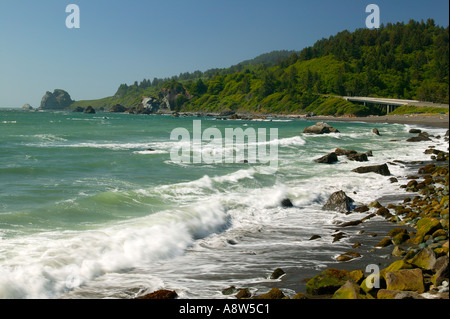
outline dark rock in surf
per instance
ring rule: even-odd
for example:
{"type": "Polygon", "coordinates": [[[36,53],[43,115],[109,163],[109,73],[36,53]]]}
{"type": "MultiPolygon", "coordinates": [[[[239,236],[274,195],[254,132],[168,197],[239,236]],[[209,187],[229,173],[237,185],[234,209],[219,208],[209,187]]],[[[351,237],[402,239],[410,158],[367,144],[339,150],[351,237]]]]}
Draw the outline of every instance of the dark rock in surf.
{"type": "Polygon", "coordinates": [[[313,240],[321,238],[321,236],[319,235],[312,235],[309,239],[309,240],[313,240]]]}
{"type": "Polygon", "coordinates": [[[336,234],[333,234],[332,237],[334,238],[332,242],[334,243],[335,242],[340,240],[341,239],[346,237],[345,233],[341,232],[340,232],[336,234]]]}
{"type": "Polygon", "coordinates": [[[387,165],[388,164],[381,164],[383,165],[367,166],[363,167],[359,167],[351,171],[362,174],[367,173],[371,173],[371,172],[379,174],[385,176],[390,176],[391,174],[387,165]]]}
{"type": "Polygon", "coordinates": [[[352,210],[352,207],[354,200],[346,195],[344,191],[341,190],[336,192],[331,195],[327,202],[322,208],[324,210],[330,210],[342,212],[348,212],[352,210]]]}
{"type": "Polygon", "coordinates": [[[427,141],[431,141],[430,136],[429,134],[425,132],[422,132],[417,135],[419,136],[412,137],[406,140],[409,142],[416,142],[427,141]]]}
{"type": "Polygon", "coordinates": [[[285,274],[285,271],[283,269],[279,268],[277,268],[277,270],[276,268],[272,274],[271,273],[270,279],[277,279],[281,277],[281,276],[285,274]]]}
{"type": "Polygon", "coordinates": [[[367,154],[363,153],[354,153],[356,154],[351,154],[347,156],[348,159],[354,161],[360,161],[358,162],[368,161],[368,159],[367,154]]]}
{"type": "Polygon", "coordinates": [[[318,159],[314,160],[316,163],[320,163],[331,164],[336,163],[338,161],[338,157],[337,157],[336,153],[332,152],[318,159]]]}
{"type": "Polygon", "coordinates": [[[365,205],[357,207],[352,211],[355,212],[361,213],[366,212],[370,210],[369,207],[368,207],[365,205]]]}
{"type": "Polygon", "coordinates": [[[242,289],[234,296],[238,299],[250,298],[251,296],[250,290],[248,288],[244,288],[242,289]]]}
{"type": "Polygon", "coordinates": [[[356,226],[362,223],[364,221],[360,220],[353,220],[355,221],[351,221],[343,223],[339,225],[341,227],[356,226]]]}
{"type": "Polygon", "coordinates": [[[339,131],[328,124],[323,122],[319,122],[314,125],[306,128],[305,128],[303,132],[305,134],[324,134],[335,133],[339,133],[339,131]]]}
{"type": "Polygon", "coordinates": [[[285,208],[289,207],[293,207],[293,205],[290,199],[288,198],[286,198],[281,201],[281,206],[285,208]]]}

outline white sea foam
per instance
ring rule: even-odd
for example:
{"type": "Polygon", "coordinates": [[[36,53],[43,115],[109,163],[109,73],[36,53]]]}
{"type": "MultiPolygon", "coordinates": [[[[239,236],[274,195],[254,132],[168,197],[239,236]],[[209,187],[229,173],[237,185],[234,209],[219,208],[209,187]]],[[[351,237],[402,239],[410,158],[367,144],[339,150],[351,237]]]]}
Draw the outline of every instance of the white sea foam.
{"type": "Polygon", "coordinates": [[[119,150],[142,149],[149,148],[150,143],[102,143],[88,142],[85,142],[81,143],[70,144],[64,145],[60,145],[60,147],[86,148],[95,148],[104,149],[119,150]]]}
{"type": "Polygon", "coordinates": [[[166,154],[169,152],[162,150],[145,150],[143,151],[135,151],[132,153],[136,154],[147,155],[162,154],[166,154]]]}
{"type": "Polygon", "coordinates": [[[256,172],[257,171],[253,168],[249,168],[251,169],[244,170],[240,170],[233,173],[227,175],[214,177],[213,180],[217,182],[237,182],[243,179],[253,179],[256,172]]]}
{"type": "Polygon", "coordinates": [[[6,254],[1,257],[2,267],[0,271],[0,298],[54,298],[95,278],[110,272],[115,272],[144,264],[175,257],[183,254],[188,246],[195,240],[221,230],[227,225],[227,215],[220,203],[206,203],[192,207],[188,207],[175,211],[167,211],[129,222],[96,231],[70,232],[55,232],[9,240],[2,240],[2,252],[6,254]],[[21,247],[20,251],[12,248],[21,247]]]}
{"type": "Polygon", "coordinates": [[[269,144],[273,144],[281,146],[302,146],[306,144],[306,142],[302,137],[298,136],[294,136],[294,137],[278,139],[272,141],[266,142],[269,144]]]}

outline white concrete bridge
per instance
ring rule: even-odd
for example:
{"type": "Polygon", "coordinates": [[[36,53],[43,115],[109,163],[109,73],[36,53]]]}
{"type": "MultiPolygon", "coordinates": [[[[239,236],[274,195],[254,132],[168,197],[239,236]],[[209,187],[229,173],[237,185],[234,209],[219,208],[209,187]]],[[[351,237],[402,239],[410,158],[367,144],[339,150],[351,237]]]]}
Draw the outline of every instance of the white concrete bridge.
{"type": "Polygon", "coordinates": [[[395,99],[380,98],[366,97],[355,97],[343,96],[342,98],[351,102],[357,103],[361,103],[365,106],[368,104],[372,104],[377,105],[386,106],[386,113],[388,114],[397,108],[401,106],[406,105],[421,107],[436,107],[449,108],[449,104],[438,104],[430,102],[422,102],[417,100],[395,99]]]}

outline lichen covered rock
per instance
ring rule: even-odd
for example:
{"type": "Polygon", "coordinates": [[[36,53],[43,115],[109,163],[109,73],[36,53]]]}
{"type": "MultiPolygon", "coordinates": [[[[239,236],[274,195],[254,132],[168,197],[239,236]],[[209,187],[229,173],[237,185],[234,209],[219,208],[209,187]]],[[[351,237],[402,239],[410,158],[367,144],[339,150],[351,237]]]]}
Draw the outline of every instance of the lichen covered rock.
{"type": "Polygon", "coordinates": [[[388,290],[413,291],[423,293],[425,289],[422,270],[418,268],[412,269],[407,269],[389,272],[386,273],[386,282],[388,290]]]}
{"type": "Polygon", "coordinates": [[[307,294],[312,295],[329,295],[333,294],[343,285],[344,285],[349,278],[349,271],[330,268],[325,270],[308,281],[306,286],[306,290],[307,294]]]}

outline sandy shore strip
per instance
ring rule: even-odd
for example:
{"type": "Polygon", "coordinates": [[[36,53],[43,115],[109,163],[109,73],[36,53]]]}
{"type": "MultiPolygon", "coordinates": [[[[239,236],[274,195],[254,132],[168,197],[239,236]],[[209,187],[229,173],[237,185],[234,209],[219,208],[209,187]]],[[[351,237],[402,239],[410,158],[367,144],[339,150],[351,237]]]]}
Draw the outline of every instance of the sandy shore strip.
{"type": "Polygon", "coordinates": [[[416,114],[394,115],[377,116],[373,115],[365,117],[355,117],[343,116],[339,117],[335,116],[308,116],[300,114],[266,114],[236,113],[236,115],[230,116],[223,116],[218,113],[205,112],[185,112],[179,114],[189,116],[195,116],[218,117],[218,119],[228,119],[232,120],[247,119],[256,119],[260,118],[267,119],[273,118],[292,119],[301,119],[318,122],[321,121],[340,121],[355,122],[376,123],[399,124],[408,124],[428,127],[449,128],[449,115],[447,110],[447,114],[416,114]]]}
{"type": "Polygon", "coordinates": [[[356,122],[377,123],[400,124],[408,124],[424,126],[430,127],[449,128],[449,114],[426,115],[418,114],[410,114],[408,115],[393,115],[379,116],[357,117],[343,117],[323,116],[319,116],[307,117],[306,120],[317,121],[343,121],[356,122]]]}

